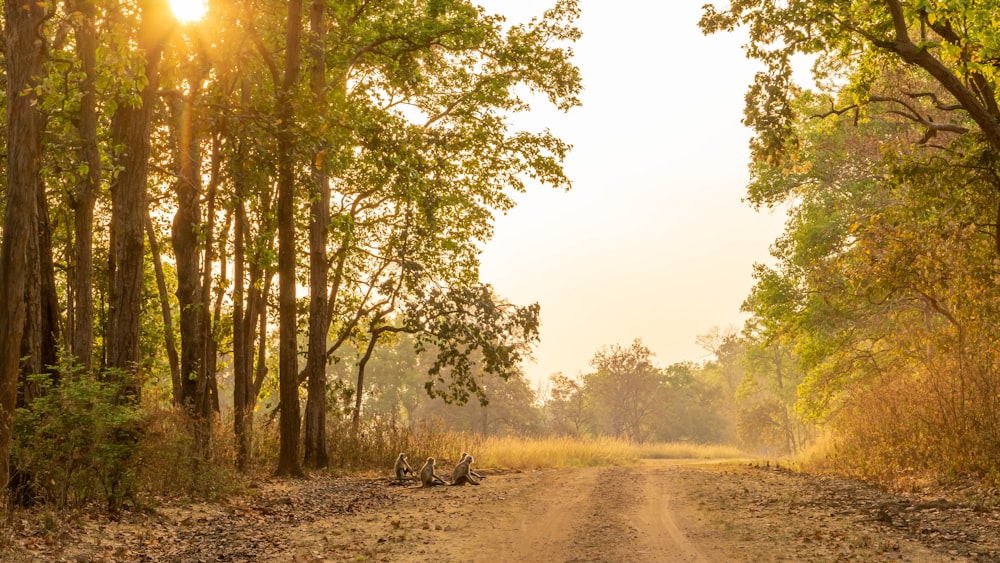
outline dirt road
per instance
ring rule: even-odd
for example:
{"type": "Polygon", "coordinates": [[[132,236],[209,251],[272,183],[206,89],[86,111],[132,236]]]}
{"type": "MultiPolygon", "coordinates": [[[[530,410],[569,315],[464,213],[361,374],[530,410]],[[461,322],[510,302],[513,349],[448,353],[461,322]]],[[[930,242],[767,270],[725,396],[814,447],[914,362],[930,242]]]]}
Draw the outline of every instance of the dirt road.
{"type": "Polygon", "coordinates": [[[898,506],[896,527],[885,507],[900,500],[854,482],[818,479],[778,470],[685,462],[648,462],[638,466],[545,471],[487,478],[482,487],[416,491],[400,506],[407,514],[422,513],[435,525],[428,529],[413,522],[401,523],[398,530],[385,529],[383,537],[401,544],[382,551],[386,561],[413,555],[417,561],[519,562],[524,561],[570,562],[883,561],[997,561],[1000,557],[998,538],[981,542],[938,541],[948,533],[903,521],[908,511],[916,522],[924,511],[898,506]],[[502,488],[502,494],[492,495],[494,488],[502,488]]]}
{"type": "Polygon", "coordinates": [[[384,478],[320,477],[291,482],[266,482],[253,494],[220,504],[175,504],[162,506],[149,513],[131,513],[117,523],[98,517],[44,532],[26,527],[15,535],[0,559],[31,561],[320,561],[627,562],[825,561],[1000,561],[1000,513],[994,505],[950,499],[892,495],[856,482],[743,465],[661,461],[631,466],[521,472],[485,471],[488,475],[481,486],[422,488],[390,485],[384,478]]]}
{"type": "Polygon", "coordinates": [[[678,503],[670,469],[627,467],[623,468],[592,468],[523,477],[524,485],[508,502],[478,511],[481,516],[494,523],[492,532],[484,537],[461,533],[462,547],[469,550],[481,545],[473,561],[530,561],[534,560],[573,561],[711,561],[714,551],[691,540],[678,524],[691,518],[692,514],[678,503]]]}

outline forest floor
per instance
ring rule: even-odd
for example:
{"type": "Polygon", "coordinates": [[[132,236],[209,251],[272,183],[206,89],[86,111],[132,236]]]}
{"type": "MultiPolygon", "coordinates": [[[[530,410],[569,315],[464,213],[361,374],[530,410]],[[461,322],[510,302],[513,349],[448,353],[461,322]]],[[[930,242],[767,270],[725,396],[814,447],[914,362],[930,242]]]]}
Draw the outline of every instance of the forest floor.
{"type": "Polygon", "coordinates": [[[480,486],[422,488],[396,485],[384,477],[315,477],[299,480],[267,480],[247,493],[219,503],[165,502],[149,510],[127,512],[114,521],[99,513],[63,520],[27,511],[6,526],[0,561],[245,561],[306,562],[345,561],[619,562],[782,561],[1000,561],[1000,513],[995,500],[987,503],[959,491],[929,495],[890,493],[856,481],[744,464],[668,460],[626,466],[527,471],[480,470],[486,477],[480,486]]]}

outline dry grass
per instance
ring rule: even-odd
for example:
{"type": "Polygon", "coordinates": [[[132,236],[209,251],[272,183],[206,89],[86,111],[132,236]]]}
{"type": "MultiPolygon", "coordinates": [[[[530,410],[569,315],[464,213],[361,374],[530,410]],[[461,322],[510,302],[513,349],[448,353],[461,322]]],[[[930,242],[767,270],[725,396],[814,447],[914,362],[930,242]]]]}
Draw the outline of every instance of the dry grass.
{"type": "Polygon", "coordinates": [[[618,438],[561,438],[532,439],[518,438],[487,438],[475,447],[465,448],[476,453],[476,464],[480,467],[498,467],[523,470],[529,469],[633,464],[644,458],[653,459],[745,459],[748,455],[733,446],[719,445],[705,445],[685,443],[665,443],[637,444],[618,438]]]}
{"type": "Polygon", "coordinates": [[[638,451],[638,456],[647,459],[744,459],[749,456],[734,446],[728,445],[700,444],[677,442],[675,443],[648,443],[635,446],[638,451]]]}
{"type": "Polygon", "coordinates": [[[791,468],[797,471],[809,473],[837,473],[837,442],[831,434],[827,432],[821,434],[808,445],[795,454],[790,456],[785,460],[791,468]]]}
{"type": "Polygon", "coordinates": [[[211,429],[210,454],[207,459],[198,453],[192,438],[191,421],[183,411],[177,408],[147,405],[145,411],[147,416],[145,431],[140,441],[137,454],[139,466],[136,477],[141,492],[150,497],[184,494],[193,498],[208,499],[221,498],[241,489],[244,483],[243,478],[235,469],[235,452],[232,427],[224,424],[213,424],[211,429]]]}
{"type": "Polygon", "coordinates": [[[476,464],[480,467],[499,467],[524,470],[542,468],[579,467],[605,465],[619,465],[637,462],[638,458],[635,446],[629,441],[612,438],[577,439],[573,438],[550,438],[530,439],[508,438],[486,438],[476,451],[476,464]]]}

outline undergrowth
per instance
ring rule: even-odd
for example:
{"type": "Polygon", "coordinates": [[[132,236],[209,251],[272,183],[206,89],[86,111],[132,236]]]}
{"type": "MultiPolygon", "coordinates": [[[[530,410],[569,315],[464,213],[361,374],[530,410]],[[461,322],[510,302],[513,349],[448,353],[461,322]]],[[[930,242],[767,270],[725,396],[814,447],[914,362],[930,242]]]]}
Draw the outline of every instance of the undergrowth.
{"type": "MultiPolygon", "coordinates": [[[[58,386],[52,386],[26,410],[19,411],[15,469],[26,479],[32,502],[58,509],[77,509],[103,500],[112,512],[127,504],[143,506],[174,497],[202,500],[216,500],[245,490],[252,481],[272,475],[280,440],[274,418],[258,414],[255,421],[253,449],[249,472],[241,474],[236,471],[232,420],[213,418],[208,444],[196,445],[191,418],[183,409],[149,398],[140,406],[115,406],[116,387],[86,377],[64,377],[58,386]]],[[[488,437],[455,431],[438,419],[405,426],[377,418],[362,422],[356,432],[348,416],[329,416],[327,427],[329,473],[363,473],[388,476],[398,454],[403,451],[416,471],[431,456],[446,468],[456,464],[464,451],[475,455],[477,467],[519,470],[633,464],[644,458],[737,458],[743,455],[732,447],[685,444],[638,444],[619,438],[517,437],[488,437]]]]}

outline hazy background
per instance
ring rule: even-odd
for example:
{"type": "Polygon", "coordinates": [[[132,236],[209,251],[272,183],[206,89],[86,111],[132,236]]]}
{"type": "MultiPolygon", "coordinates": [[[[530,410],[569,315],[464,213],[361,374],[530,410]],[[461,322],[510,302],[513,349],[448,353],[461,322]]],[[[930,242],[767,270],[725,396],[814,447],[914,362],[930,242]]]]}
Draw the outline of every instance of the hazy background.
{"type": "MultiPolygon", "coordinates": [[[[584,79],[583,105],[565,114],[550,109],[541,99],[532,114],[517,117],[521,128],[548,128],[575,147],[564,166],[575,187],[569,192],[537,187],[518,197],[518,207],[498,220],[495,236],[483,256],[482,277],[504,297],[518,304],[541,303],[541,342],[525,371],[531,381],[540,382],[556,371],[572,376],[589,370],[589,359],[605,344],[627,344],[639,337],[656,355],[657,365],[703,360],[706,354],[694,340],[716,326],[743,325],[739,307],[752,286],[752,263],[768,260],[768,247],[781,230],[784,213],[756,212],[741,200],[746,185],[749,131],[741,124],[744,94],[756,69],[741,52],[742,37],[736,34],[703,36],[697,26],[704,0],[657,1],[647,0],[581,0],[582,16],[578,23],[584,37],[573,48],[584,79]]],[[[506,14],[509,22],[527,21],[553,3],[521,0],[479,0],[488,11],[506,14]]]]}

